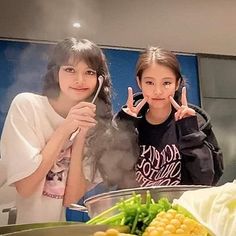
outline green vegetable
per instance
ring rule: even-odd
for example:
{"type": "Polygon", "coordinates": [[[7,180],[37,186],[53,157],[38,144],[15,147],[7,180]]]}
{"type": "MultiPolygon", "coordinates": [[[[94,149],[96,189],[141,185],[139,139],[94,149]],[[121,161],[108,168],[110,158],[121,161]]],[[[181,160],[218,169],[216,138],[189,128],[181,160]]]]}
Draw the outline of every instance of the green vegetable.
{"type": "Polygon", "coordinates": [[[125,225],[130,227],[130,234],[142,235],[145,229],[155,217],[159,213],[162,211],[166,211],[171,208],[171,204],[167,198],[162,198],[156,202],[152,199],[149,191],[147,191],[146,196],[146,201],[142,204],[142,198],[140,194],[133,193],[132,197],[126,200],[122,200],[113,207],[103,212],[86,223],[89,224],[105,224],[113,226],[121,225],[125,225]],[[108,216],[108,215],[114,212],[119,212],[111,217],[108,216]]]}

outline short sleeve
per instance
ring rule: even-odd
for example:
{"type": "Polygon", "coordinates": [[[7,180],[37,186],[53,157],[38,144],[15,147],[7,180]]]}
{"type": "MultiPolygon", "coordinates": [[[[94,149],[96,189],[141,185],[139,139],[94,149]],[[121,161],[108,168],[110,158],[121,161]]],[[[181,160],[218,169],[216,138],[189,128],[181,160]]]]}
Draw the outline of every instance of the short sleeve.
{"type": "Polygon", "coordinates": [[[34,127],[34,118],[35,112],[33,111],[33,107],[32,103],[21,94],[16,96],[11,104],[10,108],[7,115],[2,134],[1,141],[1,156],[6,166],[7,170],[7,183],[10,185],[17,181],[26,177],[30,175],[37,169],[40,164],[42,159],[41,154],[42,145],[40,142],[34,127]]]}

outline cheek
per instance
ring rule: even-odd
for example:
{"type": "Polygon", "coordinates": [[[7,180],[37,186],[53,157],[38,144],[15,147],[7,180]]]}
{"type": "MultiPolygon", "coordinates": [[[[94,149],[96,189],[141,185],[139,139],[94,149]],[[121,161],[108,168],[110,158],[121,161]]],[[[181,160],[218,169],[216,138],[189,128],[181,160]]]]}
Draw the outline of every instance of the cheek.
{"type": "Polygon", "coordinates": [[[148,94],[150,95],[153,91],[154,88],[150,86],[148,86],[144,84],[144,86],[143,84],[140,88],[142,92],[145,96],[145,94],[149,95],[148,94]]]}
{"type": "Polygon", "coordinates": [[[91,86],[89,87],[93,90],[97,90],[96,89],[98,85],[98,83],[97,78],[95,78],[93,79],[88,81],[88,84],[91,86]]]}
{"type": "Polygon", "coordinates": [[[170,93],[171,96],[173,97],[175,94],[176,90],[174,88],[170,93]]]}
{"type": "Polygon", "coordinates": [[[174,84],[172,87],[171,85],[168,89],[168,93],[169,95],[174,96],[174,95],[176,91],[176,87],[174,84]]]}
{"type": "Polygon", "coordinates": [[[147,98],[150,97],[152,97],[153,93],[151,91],[147,90],[144,90],[143,88],[142,92],[143,96],[147,98]]]}
{"type": "Polygon", "coordinates": [[[58,80],[59,86],[61,90],[64,90],[69,87],[69,80],[65,79],[66,78],[61,78],[59,73],[59,79],[58,80]]]}
{"type": "Polygon", "coordinates": [[[62,70],[60,69],[58,73],[58,80],[59,84],[62,83],[64,76],[64,74],[62,70]]]}
{"type": "MultiPolygon", "coordinates": [[[[98,79],[96,78],[94,78],[93,81],[93,86],[95,87],[99,85],[98,79]]],[[[103,82],[104,82],[104,81],[103,80],[103,82]]]]}

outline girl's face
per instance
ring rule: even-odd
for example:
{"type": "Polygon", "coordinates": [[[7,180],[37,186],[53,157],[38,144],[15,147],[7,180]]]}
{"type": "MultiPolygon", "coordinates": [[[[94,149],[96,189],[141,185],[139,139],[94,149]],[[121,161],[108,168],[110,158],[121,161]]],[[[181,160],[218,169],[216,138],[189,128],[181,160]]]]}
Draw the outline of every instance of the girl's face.
{"type": "Polygon", "coordinates": [[[179,85],[178,83],[175,75],[170,68],[167,67],[156,63],[153,63],[153,64],[143,71],[142,76],[140,81],[137,77],[139,87],[142,91],[143,95],[148,98],[147,103],[148,103],[150,108],[163,108],[171,105],[169,98],[169,96],[175,97],[174,96],[174,95],[179,85]]]}
{"type": "Polygon", "coordinates": [[[79,61],[76,65],[72,64],[64,65],[60,67],[59,73],[59,77],[60,95],[66,97],[70,100],[77,102],[83,101],[87,99],[94,93],[97,83],[97,72],[92,69],[83,61],[79,61]]]}

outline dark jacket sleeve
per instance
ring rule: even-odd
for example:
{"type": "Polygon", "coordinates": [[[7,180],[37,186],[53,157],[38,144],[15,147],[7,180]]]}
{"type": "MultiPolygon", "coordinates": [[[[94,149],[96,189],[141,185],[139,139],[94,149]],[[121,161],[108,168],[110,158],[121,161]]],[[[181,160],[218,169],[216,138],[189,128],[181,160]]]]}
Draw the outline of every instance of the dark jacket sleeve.
{"type": "Polygon", "coordinates": [[[213,185],[216,185],[220,178],[223,174],[224,167],[223,162],[223,154],[219,146],[216,138],[211,128],[204,130],[204,132],[207,136],[208,137],[204,140],[204,144],[208,147],[211,152],[213,158],[214,168],[214,172],[215,172],[213,181],[213,185]]]}
{"type": "Polygon", "coordinates": [[[218,150],[211,148],[214,146],[212,143],[218,144],[212,131],[213,130],[209,129],[208,133],[199,130],[197,118],[196,116],[191,116],[177,121],[177,126],[179,138],[179,143],[180,149],[182,156],[182,184],[212,185],[215,185],[219,178],[222,174],[223,167],[222,166],[222,154],[219,149],[218,150]],[[218,165],[218,167],[215,166],[218,165]]]}

